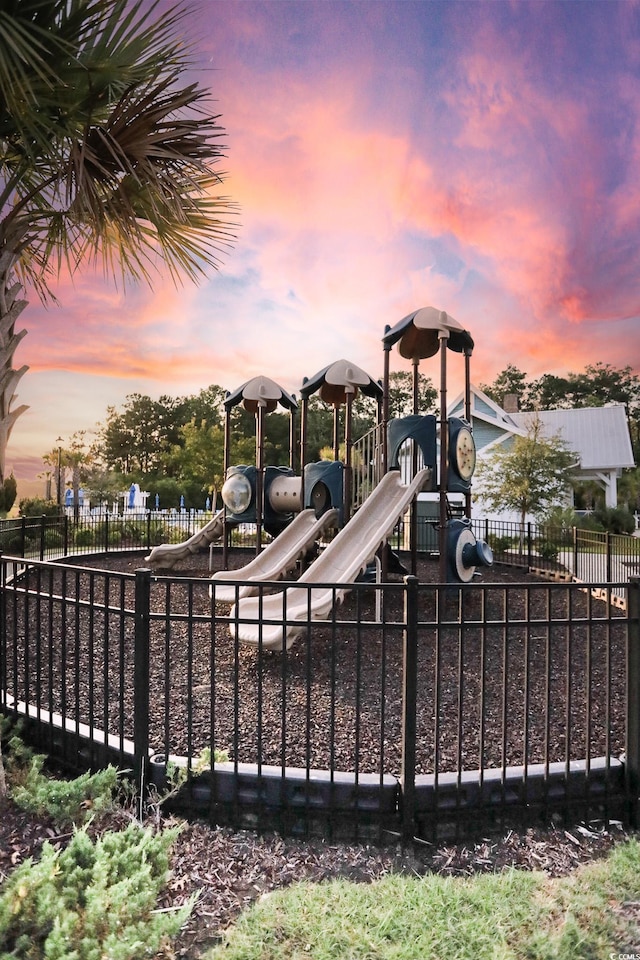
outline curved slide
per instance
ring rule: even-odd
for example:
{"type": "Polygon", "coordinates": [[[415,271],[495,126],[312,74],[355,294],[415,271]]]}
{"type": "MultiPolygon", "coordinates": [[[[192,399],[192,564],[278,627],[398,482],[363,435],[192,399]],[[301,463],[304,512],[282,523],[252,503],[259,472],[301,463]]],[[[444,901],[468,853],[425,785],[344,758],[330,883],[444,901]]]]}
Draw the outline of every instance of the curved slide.
{"type": "Polygon", "coordinates": [[[227,571],[219,571],[210,578],[216,582],[212,590],[216,601],[234,602],[243,597],[255,594],[258,588],[250,584],[260,581],[269,581],[281,579],[294,567],[297,560],[307,552],[322,532],[338,525],[339,510],[332,508],[317,519],[314,509],[307,509],[298,514],[290,524],[259,554],[247,565],[237,570],[227,571]],[[226,583],[218,583],[229,579],[247,581],[246,586],[236,586],[226,583]]]}
{"type": "Polygon", "coordinates": [[[224,510],[221,509],[199,530],[184,542],[176,544],[161,544],[153,547],[149,555],[144,558],[151,566],[169,570],[178,561],[207,548],[211,542],[218,540],[222,537],[224,528],[224,510]]]}
{"type": "Polygon", "coordinates": [[[268,649],[289,649],[297,637],[302,634],[309,619],[317,620],[326,618],[335,602],[342,600],[349,588],[337,589],[332,584],[348,584],[353,582],[372,560],[380,546],[384,544],[416,495],[426,486],[431,476],[431,468],[426,468],[418,472],[410,484],[403,484],[399,471],[392,471],[386,474],[356,514],[300,578],[298,583],[314,583],[323,584],[317,589],[309,590],[294,586],[275,594],[240,598],[230,612],[229,625],[232,635],[243,642],[268,649]]]}

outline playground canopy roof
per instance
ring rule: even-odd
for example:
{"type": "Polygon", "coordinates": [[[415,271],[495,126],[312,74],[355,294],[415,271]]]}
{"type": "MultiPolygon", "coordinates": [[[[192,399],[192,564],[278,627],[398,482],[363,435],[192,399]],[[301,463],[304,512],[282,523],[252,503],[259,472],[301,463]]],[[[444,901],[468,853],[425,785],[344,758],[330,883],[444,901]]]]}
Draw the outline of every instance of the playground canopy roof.
{"type": "Polygon", "coordinates": [[[304,400],[319,390],[321,398],[326,402],[338,405],[346,402],[347,393],[356,394],[360,390],[367,396],[380,400],[384,394],[381,384],[356,365],[341,359],[324,368],[311,378],[305,378],[299,393],[304,400]]]}
{"type": "Polygon", "coordinates": [[[440,348],[440,338],[446,338],[448,349],[461,353],[471,354],[475,343],[469,332],[464,329],[461,324],[445,312],[432,307],[423,307],[406,316],[393,327],[387,330],[382,338],[385,345],[390,347],[397,343],[401,356],[414,361],[431,357],[437,354],[440,348]]]}
{"type": "Polygon", "coordinates": [[[296,400],[274,381],[264,376],[258,376],[244,383],[234,391],[227,394],[224,404],[227,411],[242,402],[247,410],[255,413],[259,406],[264,407],[267,412],[272,412],[277,407],[278,403],[290,411],[295,411],[298,407],[296,400]]]}

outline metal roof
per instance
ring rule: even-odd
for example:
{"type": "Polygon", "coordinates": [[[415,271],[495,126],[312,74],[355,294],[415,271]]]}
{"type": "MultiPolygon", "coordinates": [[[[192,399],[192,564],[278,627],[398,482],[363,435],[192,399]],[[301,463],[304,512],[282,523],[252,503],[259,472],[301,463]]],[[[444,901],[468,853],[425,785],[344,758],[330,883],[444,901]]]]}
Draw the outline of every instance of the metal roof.
{"type": "Polygon", "coordinates": [[[635,467],[625,405],[611,404],[600,407],[587,407],[575,409],[558,409],[545,411],[510,413],[506,415],[518,427],[525,429],[533,416],[538,416],[544,427],[546,436],[559,435],[569,448],[579,456],[581,470],[590,470],[635,467]]]}

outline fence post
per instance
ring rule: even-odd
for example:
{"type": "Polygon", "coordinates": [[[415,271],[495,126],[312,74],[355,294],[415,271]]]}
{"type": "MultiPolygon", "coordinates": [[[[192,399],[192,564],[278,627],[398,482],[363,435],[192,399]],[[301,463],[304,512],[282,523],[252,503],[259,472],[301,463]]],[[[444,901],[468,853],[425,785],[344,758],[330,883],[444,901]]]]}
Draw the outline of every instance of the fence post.
{"type": "Polygon", "coordinates": [[[24,515],[21,519],[21,549],[20,556],[24,559],[26,556],[26,518],[24,515]]]}
{"type": "MultiPolygon", "coordinates": [[[[5,552],[0,549],[0,706],[6,709],[7,703],[7,658],[6,609],[6,598],[7,564],[1,561],[5,552]]],[[[2,760],[0,756],[0,777],[3,773],[2,766],[2,760]]],[[[14,701],[14,709],[18,706],[14,701]]]]}
{"type": "Polygon", "coordinates": [[[411,841],[415,834],[415,773],[417,714],[417,651],[418,629],[418,578],[414,576],[405,576],[405,588],[403,658],[402,742],[402,754],[400,784],[401,788],[401,826],[403,841],[411,841]]]}
{"type": "Polygon", "coordinates": [[[134,636],[134,771],[139,788],[141,804],[144,795],[149,754],[149,663],[151,569],[143,568],[135,571],[134,636]]]}
{"type": "Polygon", "coordinates": [[[640,577],[635,576],[630,578],[627,594],[628,639],[627,644],[627,671],[625,769],[626,789],[629,808],[629,820],[632,827],[636,828],[638,824],[638,801],[640,789],[640,577]]]}
{"type": "MultiPolygon", "coordinates": [[[[65,512],[64,521],[63,548],[65,558],[68,555],[69,551],[69,518],[65,512]]],[[[77,524],[76,529],[77,531],[77,524]]]]}
{"type": "Polygon", "coordinates": [[[579,547],[578,528],[574,525],[572,529],[573,543],[573,568],[572,573],[574,577],[578,578],[578,553],[579,547]]]}
{"type": "Polygon", "coordinates": [[[146,532],[147,536],[146,548],[148,552],[151,548],[151,509],[147,509],[147,525],[146,523],[147,530],[146,532]]]}
{"type": "Polygon", "coordinates": [[[609,531],[607,530],[605,534],[606,552],[606,583],[612,583],[612,577],[611,573],[612,569],[611,546],[611,536],[609,531]]]}
{"type": "Polygon", "coordinates": [[[532,555],[532,547],[531,524],[530,520],[527,524],[527,563],[528,567],[531,567],[532,555]]]}
{"type": "Polygon", "coordinates": [[[46,519],[45,515],[42,515],[40,525],[40,539],[39,558],[41,561],[44,559],[45,543],[45,531],[46,519]]]}
{"type": "Polygon", "coordinates": [[[105,513],[105,521],[104,525],[105,537],[105,541],[104,545],[105,553],[108,553],[109,549],[109,515],[108,510],[105,513]]]}

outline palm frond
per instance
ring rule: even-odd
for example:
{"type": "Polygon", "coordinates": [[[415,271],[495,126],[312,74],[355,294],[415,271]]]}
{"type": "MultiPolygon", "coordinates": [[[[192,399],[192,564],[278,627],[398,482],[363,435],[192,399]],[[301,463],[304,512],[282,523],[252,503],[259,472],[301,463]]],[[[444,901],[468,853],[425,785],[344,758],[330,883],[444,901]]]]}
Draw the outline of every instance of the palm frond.
{"type": "Polygon", "coordinates": [[[176,280],[183,276],[195,278],[208,266],[218,266],[221,254],[233,243],[236,208],[229,198],[215,195],[225,175],[214,170],[224,153],[219,117],[207,110],[208,93],[196,84],[184,84],[181,77],[188,62],[187,49],[174,29],[187,10],[178,5],[158,20],[155,7],[140,0],[2,0],[15,24],[0,34],[0,63],[5,49],[10,48],[12,65],[0,71],[0,88],[16,77],[15,87],[0,112],[0,244],[20,235],[21,271],[42,291],[48,284],[47,266],[55,259],[73,269],[86,257],[99,258],[109,271],[150,279],[154,264],[163,260],[176,280]]]}

